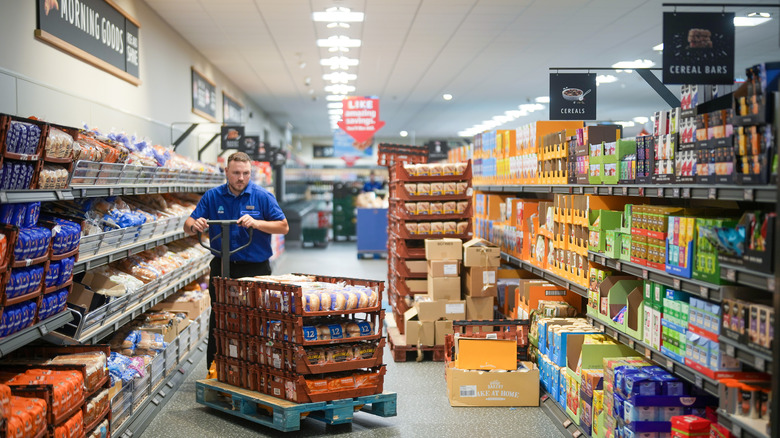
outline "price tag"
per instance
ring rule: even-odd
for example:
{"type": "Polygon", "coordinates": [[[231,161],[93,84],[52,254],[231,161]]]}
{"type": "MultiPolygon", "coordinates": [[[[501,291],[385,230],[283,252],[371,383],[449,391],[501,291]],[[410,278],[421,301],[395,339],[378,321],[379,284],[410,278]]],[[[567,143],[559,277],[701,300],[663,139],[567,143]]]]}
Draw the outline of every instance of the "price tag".
{"type": "Polygon", "coordinates": [[[582,436],[582,432],[581,432],[578,430],[574,432],[573,431],[572,436],[574,438],[580,438],[578,437],[582,436]]]}
{"type": "Polygon", "coordinates": [[[731,431],[734,436],[739,438],[743,436],[742,433],[742,429],[740,425],[735,423],[733,423],[732,426],[731,431]]]}
{"type": "Polygon", "coordinates": [[[39,330],[42,337],[48,334],[48,329],[45,325],[41,325],[39,330]]]}
{"type": "Polygon", "coordinates": [[[670,369],[673,369],[674,365],[674,361],[671,359],[666,359],[666,367],[670,369]]]}
{"type": "Polygon", "coordinates": [[[644,269],[642,269],[642,278],[646,280],[647,278],[648,280],[649,275],[648,271],[644,269]]]}
{"type": "Polygon", "coordinates": [[[606,265],[606,258],[602,256],[598,259],[600,260],[600,264],[605,265],[606,265]]]}
{"type": "Polygon", "coordinates": [[[703,389],[703,380],[701,376],[697,375],[695,375],[694,378],[695,382],[695,386],[701,389],[703,389]]]}
{"type": "Polygon", "coordinates": [[[747,201],[752,201],[754,198],[753,189],[744,189],[743,199],[747,201]]]}
{"type": "Polygon", "coordinates": [[[705,297],[709,296],[708,295],[708,288],[705,286],[700,286],[700,294],[705,297]]]}
{"type": "Polygon", "coordinates": [[[568,419],[567,420],[563,422],[563,424],[564,428],[568,428],[572,423],[572,421],[568,419]]]}
{"type": "Polygon", "coordinates": [[[681,283],[680,279],[674,278],[673,281],[673,288],[677,290],[680,290],[681,286],[681,283]]]}
{"type": "Polygon", "coordinates": [[[644,352],[645,357],[648,359],[652,360],[652,352],[649,348],[645,347],[644,352]]]}
{"type": "Polygon", "coordinates": [[[771,277],[767,278],[767,289],[770,291],[774,292],[775,290],[775,279],[774,277],[771,277]]]}
{"type": "Polygon", "coordinates": [[[685,198],[690,198],[691,196],[691,189],[688,187],[682,189],[682,197],[685,198]]]}
{"type": "Polygon", "coordinates": [[[726,269],[725,275],[726,273],[726,279],[729,281],[736,281],[736,271],[732,269],[726,269]]]}
{"type": "Polygon", "coordinates": [[[569,187],[568,190],[568,194],[573,194],[573,187],[569,187]]]}
{"type": "Polygon", "coordinates": [[[634,340],[629,340],[628,345],[630,348],[634,349],[636,344],[634,340]]]}
{"type": "Polygon", "coordinates": [[[662,188],[658,188],[657,193],[657,197],[662,198],[664,197],[664,189],[662,188]]]}
{"type": "Polygon", "coordinates": [[[580,194],[584,194],[585,192],[584,187],[580,186],[579,188],[578,186],[578,193],[580,194]]]}
{"type": "Polygon", "coordinates": [[[639,192],[639,196],[645,196],[645,192],[644,187],[640,187],[638,188],[639,192]]]}
{"type": "Polygon", "coordinates": [[[615,265],[616,270],[621,271],[622,271],[622,263],[620,262],[616,262],[615,265]]]}
{"type": "Polygon", "coordinates": [[[760,357],[756,357],[754,362],[755,368],[761,371],[765,371],[766,363],[764,359],[760,357]]]}
{"type": "Polygon", "coordinates": [[[678,188],[674,188],[673,191],[673,197],[676,198],[680,198],[680,189],[678,188]]]}
{"type": "Polygon", "coordinates": [[[628,194],[628,188],[624,186],[620,188],[622,189],[622,194],[623,196],[627,196],[628,194]]]}
{"type": "Polygon", "coordinates": [[[727,344],[725,350],[726,355],[731,357],[735,357],[736,356],[735,351],[735,349],[733,345],[727,344]]]}
{"type": "Polygon", "coordinates": [[[713,187],[708,190],[708,199],[716,199],[717,197],[717,189],[713,187]]]}

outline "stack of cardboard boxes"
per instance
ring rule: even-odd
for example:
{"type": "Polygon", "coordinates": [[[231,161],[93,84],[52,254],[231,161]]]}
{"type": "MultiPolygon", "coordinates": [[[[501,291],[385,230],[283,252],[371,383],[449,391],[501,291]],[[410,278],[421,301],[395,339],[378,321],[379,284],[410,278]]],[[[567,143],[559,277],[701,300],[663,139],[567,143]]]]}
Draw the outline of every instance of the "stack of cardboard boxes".
{"type": "Polygon", "coordinates": [[[473,239],[463,244],[463,263],[464,267],[463,278],[463,295],[466,306],[466,319],[471,320],[494,320],[494,305],[497,294],[497,273],[500,262],[500,248],[482,239],[473,239]]]}
{"type": "Polygon", "coordinates": [[[463,258],[462,243],[460,239],[444,239],[430,239],[425,241],[425,249],[428,273],[427,280],[427,294],[415,296],[415,302],[412,308],[406,311],[404,315],[404,324],[407,345],[433,346],[444,345],[445,334],[452,333],[452,321],[467,319],[465,301],[461,301],[461,263],[463,258]]]}

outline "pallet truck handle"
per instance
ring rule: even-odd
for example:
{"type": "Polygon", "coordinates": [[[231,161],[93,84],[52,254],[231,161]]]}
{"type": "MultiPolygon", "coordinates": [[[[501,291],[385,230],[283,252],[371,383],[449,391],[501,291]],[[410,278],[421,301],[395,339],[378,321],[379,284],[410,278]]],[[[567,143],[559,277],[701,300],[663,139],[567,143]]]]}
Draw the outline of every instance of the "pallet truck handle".
{"type": "Polygon", "coordinates": [[[223,239],[223,235],[229,235],[229,226],[237,223],[237,220],[207,220],[208,225],[221,225],[221,231],[213,238],[215,239],[222,238],[222,250],[218,251],[205,244],[202,240],[203,232],[198,232],[198,237],[199,243],[213,254],[220,257],[222,261],[222,276],[230,278],[230,268],[229,270],[230,257],[234,254],[246,248],[252,243],[253,233],[249,231],[249,241],[244,245],[232,251],[230,249],[230,239],[223,239]]]}

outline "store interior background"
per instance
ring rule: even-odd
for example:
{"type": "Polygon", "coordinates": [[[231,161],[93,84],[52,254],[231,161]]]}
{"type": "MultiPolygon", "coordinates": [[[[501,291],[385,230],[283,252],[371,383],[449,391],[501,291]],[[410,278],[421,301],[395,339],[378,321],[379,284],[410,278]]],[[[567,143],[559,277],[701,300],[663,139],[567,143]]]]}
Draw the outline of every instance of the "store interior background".
{"type": "MultiPolygon", "coordinates": [[[[362,46],[345,55],[360,59],[360,65],[348,71],[357,74],[355,95],[375,95],[381,99],[381,118],[388,123],[376,136],[376,141],[418,145],[433,139],[459,144],[469,140],[456,134],[547,95],[548,67],[608,67],[620,61],[647,59],[661,67],[661,52],[652,48],[661,42],[661,15],[670,10],[655,0],[550,0],[404,0],[390,1],[322,0],[303,1],[215,0],[193,2],[173,0],[115,0],[116,4],[140,22],[140,87],[128,83],[33,38],[36,8],[35,1],[4,2],[0,10],[0,60],[0,112],[36,116],[59,124],[122,130],[149,138],[156,143],[168,144],[193,122],[202,124],[176,151],[191,156],[219,129],[191,112],[190,69],[194,67],[217,84],[217,120],[222,119],[221,96],[223,91],[243,102],[246,134],[260,136],[273,146],[285,145],[298,162],[321,166],[343,166],[342,159],[312,159],[312,144],[332,144],[322,75],[331,71],[319,65],[319,60],[333,55],[314,41],[339,33],[362,40],[362,46]],[[365,13],[365,21],[339,32],[311,20],[311,13],[336,5],[365,13]],[[455,96],[449,102],[441,98],[444,92],[455,96]],[[411,133],[406,139],[399,136],[401,130],[411,133]]],[[[635,117],[647,117],[668,106],[636,73],[593,71],[619,80],[598,86],[599,121],[631,121],[635,117]]],[[[780,59],[776,17],[761,26],[737,28],[735,72],[762,61],[780,59]]],[[[501,125],[512,128],[549,117],[547,107],[501,125]]],[[[213,145],[202,154],[205,161],[215,161],[220,149],[213,145]]],[[[641,122],[624,129],[626,137],[641,131],[641,122]]],[[[741,17],[757,8],[729,8],[741,17]]],[[[363,158],[357,166],[375,165],[375,158],[363,158]]],[[[778,8],[767,8],[775,17],[778,8]]]]}

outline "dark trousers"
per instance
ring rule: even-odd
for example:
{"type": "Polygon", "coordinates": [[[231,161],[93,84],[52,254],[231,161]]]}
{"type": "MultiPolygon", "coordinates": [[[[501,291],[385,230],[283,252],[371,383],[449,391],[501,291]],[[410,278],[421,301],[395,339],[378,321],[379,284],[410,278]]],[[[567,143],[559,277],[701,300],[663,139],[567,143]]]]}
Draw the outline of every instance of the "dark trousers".
{"type": "MultiPolygon", "coordinates": [[[[230,278],[237,278],[271,274],[271,269],[269,261],[256,263],[250,262],[230,262],[230,278]]],[[[215,319],[216,317],[213,305],[216,301],[216,294],[213,281],[209,281],[209,293],[212,303],[212,307],[209,324],[209,336],[207,350],[207,362],[206,366],[209,367],[215,358],[217,348],[215,336],[215,319]]],[[[210,278],[221,276],[222,268],[221,264],[222,262],[220,258],[216,257],[211,261],[210,268],[210,278]]]]}

